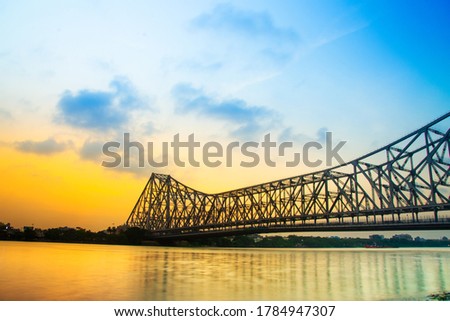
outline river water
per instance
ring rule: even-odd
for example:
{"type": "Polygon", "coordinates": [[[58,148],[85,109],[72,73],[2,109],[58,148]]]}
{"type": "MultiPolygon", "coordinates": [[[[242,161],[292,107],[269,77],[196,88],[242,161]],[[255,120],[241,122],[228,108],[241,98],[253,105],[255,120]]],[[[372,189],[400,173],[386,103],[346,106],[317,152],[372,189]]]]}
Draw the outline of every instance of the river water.
{"type": "Polygon", "coordinates": [[[205,300],[422,300],[429,294],[450,289],[450,249],[431,248],[397,249],[235,249],[213,248],[181,248],[52,243],[0,242],[0,300],[205,300]]]}

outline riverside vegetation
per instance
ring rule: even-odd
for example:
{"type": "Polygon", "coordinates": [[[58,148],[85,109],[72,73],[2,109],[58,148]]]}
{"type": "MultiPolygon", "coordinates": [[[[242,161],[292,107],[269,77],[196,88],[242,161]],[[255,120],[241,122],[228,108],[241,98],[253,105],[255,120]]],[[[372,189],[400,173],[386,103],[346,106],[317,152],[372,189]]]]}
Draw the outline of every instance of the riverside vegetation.
{"type": "Polygon", "coordinates": [[[95,232],[78,227],[74,228],[64,227],[45,229],[36,229],[32,227],[25,227],[21,229],[14,228],[9,224],[0,223],[0,240],[31,241],[63,242],[72,243],[116,244],[129,245],[164,245],[194,247],[243,247],[266,248],[343,248],[376,247],[449,247],[450,243],[447,237],[436,239],[413,238],[408,234],[398,234],[386,239],[383,235],[374,234],[367,238],[355,238],[347,237],[343,238],[335,236],[327,237],[291,235],[285,237],[277,235],[241,235],[225,237],[215,237],[159,243],[150,241],[146,231],[135,227],[128,228],[124,226],[114,227],[109,227],[103,231],[95,232]]]}

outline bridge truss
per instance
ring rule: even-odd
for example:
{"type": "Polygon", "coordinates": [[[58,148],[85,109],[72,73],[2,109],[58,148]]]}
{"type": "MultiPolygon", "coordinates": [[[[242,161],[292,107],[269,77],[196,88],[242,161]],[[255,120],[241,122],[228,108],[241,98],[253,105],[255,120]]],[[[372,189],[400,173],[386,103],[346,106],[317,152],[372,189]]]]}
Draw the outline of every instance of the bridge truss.
{"type": "Polygon", "coordinates": [[[185,237],[199,235],[225,235],[288,231],[364,230],[409,229],[450,229],[450,192],[449,177],[450,163],[449,128],[450,112],[433,122],[386,146],[345,164],[329,169],[216,194],[203,193],[185,185],[168,175],[153,173],[144,188],[126,223],[130,227],[146,229],[156,239],[185,237]]]}

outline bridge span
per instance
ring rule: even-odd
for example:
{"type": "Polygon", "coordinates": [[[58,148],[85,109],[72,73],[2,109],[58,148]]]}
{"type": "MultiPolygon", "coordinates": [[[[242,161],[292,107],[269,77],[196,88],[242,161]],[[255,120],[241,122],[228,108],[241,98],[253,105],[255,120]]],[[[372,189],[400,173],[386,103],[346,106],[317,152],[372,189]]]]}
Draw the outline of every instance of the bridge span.
{"type": "Polygon", "coordinates": [[[204,193],[187,186],[168,175],[153,173],[147,183],[126,222],[128,226],[146,229],[152,239],[178,239],[260,233],[315,231],[361,231],[450,229],[450,186],[449,182],[450,164],[450,112],[434,121],[384,147],[342,165],[320,171],[215,194],[204,193]]]}

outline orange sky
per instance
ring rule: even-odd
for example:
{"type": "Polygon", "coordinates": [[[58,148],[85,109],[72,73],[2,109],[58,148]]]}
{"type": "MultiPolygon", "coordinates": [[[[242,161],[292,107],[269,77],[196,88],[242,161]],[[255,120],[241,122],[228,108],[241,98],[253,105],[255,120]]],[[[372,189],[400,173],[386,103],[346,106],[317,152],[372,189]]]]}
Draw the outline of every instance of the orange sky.
{"type": "MultiPolygon", "coordinates": [[[[146,171],[149,177],[153,169],[144,170],[140,175],[118,169],[103,168],[100,163],[84,161],[72,150],[50,155],[42,155],[20,152],[9,146],[1,146],[0,150],[3,156],[0,160],[0,169],[3,184],[0,185],[0,201],[2,205],[0,221],[9,222],[15,227],[30,226],[45,228],[63,226],[79,226],[95,230],[103,229],[109,226],[124,224],[147,181],[146,171]]],[[[286,176],[295,172],[285,172],[279,169],[261,167],[244,170],[237,168],[210,169],[212,168],[176,168],[163,170],[191,187],[207,192],[219,192],[286,176]]]]}
{"type": "Polygon", "coordinates": [[[1,221],[10,222],[15,226],[20,227],[25,225],[45,228],[61,226],[79,226],[96,230],[110,226],[123,224],[136,200],[144,182],[137,179],[131,174],[119,174],[112,172],[102,171],[99,166],[89,162],[81,162],[78,156],[71,151],[51,156],[28,154],[21,153],[9,148],[2,147],[1,152],[3,156],[0,161],[2,183],[0,187],[0,201],[2,205],[1,221]]]}

